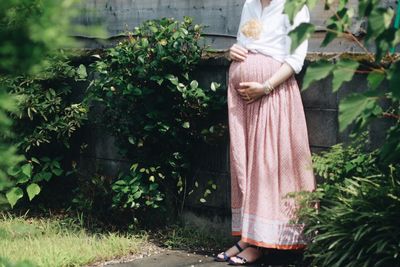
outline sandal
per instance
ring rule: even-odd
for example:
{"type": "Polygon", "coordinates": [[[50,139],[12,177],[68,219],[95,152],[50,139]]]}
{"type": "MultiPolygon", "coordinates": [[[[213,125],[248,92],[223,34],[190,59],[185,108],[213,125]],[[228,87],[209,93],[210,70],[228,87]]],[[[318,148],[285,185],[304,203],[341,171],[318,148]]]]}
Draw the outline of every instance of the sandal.
{"type": "MultiPolygon", "coordinates": [[[[226,252],[223,252],[219,254],[213,259],[216,261],[221,262],[228,261],[230,260],[230,256],[227,255],[226,252]],[[220,254],[221,256],[222,254],[223,258],[219,257],[220,254]]],[[[238,253],[242,252],[245,249],[241,247],[240,248],[239,242],[235,243],[234,245],[239,251],[238,253]]]]}
{"type": "MultiPolygon", "coordinates": [[[[242,260],[239,262],[237,262],[233,261],[230,257],[228,264],[231,265],[236,265],[234,266],[243,265],[247,265],[252,264],[256,262],[261,258],[263,254],[262,254],[255,260],[250,262],[245,258],[241,256],[235,256],[233,257],[242,260]]],[[[247,247],[253,247],[257,249],[258,250],[262,248],[254,245],[250,245],[247,247]]]]}

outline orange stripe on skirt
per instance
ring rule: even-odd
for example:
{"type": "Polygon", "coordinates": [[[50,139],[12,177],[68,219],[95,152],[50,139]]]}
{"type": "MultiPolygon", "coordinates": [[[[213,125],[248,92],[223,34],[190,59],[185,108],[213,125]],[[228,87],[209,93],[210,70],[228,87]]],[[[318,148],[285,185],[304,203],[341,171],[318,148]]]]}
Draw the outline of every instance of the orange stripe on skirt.
{"type": "Polygon", "coordinates": [[[246,104],[237,91],[240,82],[265,82],[274,72],[278,70],[282,63],[269,56],[258,53],[249,53],[245,61],[232,63],[229,70],[229,79],[227,96],[228,102],[230,145],[232,235],[241,237],[252,244],[268,248],[291,249],[303,248],[309,242],[304,235],[304,224],[297,224],[291,223],[295,216],[296,204],[293,199],[283,197],[289,192],[308,191],[314,191],[316,187],[315,177],[313,171],[305,115],[299,88],[294,75],[278,87],[271,93],[250,104],[246,104]]]}

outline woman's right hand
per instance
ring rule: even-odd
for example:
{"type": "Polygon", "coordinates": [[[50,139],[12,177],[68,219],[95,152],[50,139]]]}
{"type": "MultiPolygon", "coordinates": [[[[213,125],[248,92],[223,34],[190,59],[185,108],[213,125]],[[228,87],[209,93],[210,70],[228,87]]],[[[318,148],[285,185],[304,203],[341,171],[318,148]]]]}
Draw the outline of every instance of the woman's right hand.
{"type": "Polygon", "coordinates": [[[230,49],[229,54],[230,58],[235,61],[243,61],[246,57],[248,53],[248,50],[240,45],[236,44],[234,44],[230,49]]]}

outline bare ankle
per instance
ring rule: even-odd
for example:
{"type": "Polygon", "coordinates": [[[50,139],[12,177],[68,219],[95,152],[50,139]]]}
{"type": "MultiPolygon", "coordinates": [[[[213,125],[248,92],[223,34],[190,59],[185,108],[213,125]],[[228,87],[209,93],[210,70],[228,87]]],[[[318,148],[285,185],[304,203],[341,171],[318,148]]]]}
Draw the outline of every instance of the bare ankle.
{"type": "Polygon", "coordinates": [[[249,245],[250,244],[246,242],[241,239],[240,242],[241,244],[245,246],[249,245]]]}

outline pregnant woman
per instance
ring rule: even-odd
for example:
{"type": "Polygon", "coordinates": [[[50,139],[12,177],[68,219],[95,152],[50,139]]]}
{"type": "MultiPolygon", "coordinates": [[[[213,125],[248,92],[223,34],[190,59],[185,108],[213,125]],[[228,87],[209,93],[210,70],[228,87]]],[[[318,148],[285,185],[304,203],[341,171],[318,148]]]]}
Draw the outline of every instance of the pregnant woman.
{"type": "Polygon", "coordinates": [[[302,22],[309,22],[309,11],[305,5],[295,17],[293,25],[289,21],[287,15],[283,13],[285,0],[247,0],[243,7],[236,44],[231,47],[230,56],[233,61],[229,69],[228,104],[230,145],[232,235],[241,238],[235,245],[216,257],[216,261],[228,261],[232,265],[240,265],[253,262],[261,257],[265,248],[284,249],[303,249],[307,243],[303,233],[304,224],[295,222],[296,204],[293,199],[284,197],[288,192],[314,191],[316,186],[313,170],[305,116],[299,88],[294,76],[301,71],[308,47],[308,41],[304,41],[291,55],[290,51],[290,40],[287,33],[302,22]]]}

